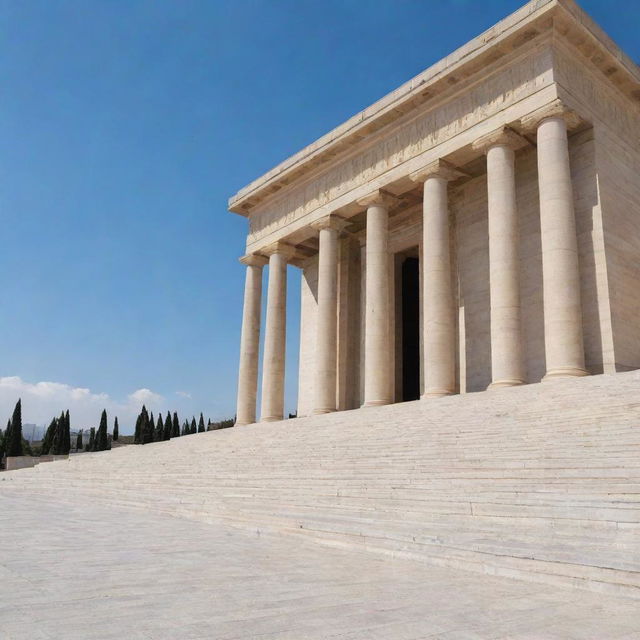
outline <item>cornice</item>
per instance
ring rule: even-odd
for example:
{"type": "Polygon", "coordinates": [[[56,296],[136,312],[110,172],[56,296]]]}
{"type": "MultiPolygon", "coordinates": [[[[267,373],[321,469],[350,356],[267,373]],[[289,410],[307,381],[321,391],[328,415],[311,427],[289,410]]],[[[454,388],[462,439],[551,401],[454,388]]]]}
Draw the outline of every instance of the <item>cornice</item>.
{"type": "Polygon", "coordinates": [[[488,63],[517,56],[521,48],[533,38],[549,33],[577,48],[588,46],[592,51],[590,62],[612,82],[623,88],[623,92],[640,106],[640,70],[586,14],[571,0],[533,0],[520,9],[397,89],[274,168],[242,189],[228,201],[230,211],[246,216],[260,203],[279,191],[330,164],[336,157],[418,107],[437,101],[443,90],[463,84],[483,69],[488,63]]]}

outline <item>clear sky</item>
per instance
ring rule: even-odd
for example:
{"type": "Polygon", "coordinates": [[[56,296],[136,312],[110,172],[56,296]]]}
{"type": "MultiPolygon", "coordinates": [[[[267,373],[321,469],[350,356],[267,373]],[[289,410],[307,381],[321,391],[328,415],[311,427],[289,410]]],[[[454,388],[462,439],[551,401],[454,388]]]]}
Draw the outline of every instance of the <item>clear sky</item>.
{"type": "MultiPolygon", "coordinates": [[[[227,198],[256,177],[494,24],[524,3],[517,0],[0,0],[0,127],[2,146],[0,157],[0,421],[6,421],[18,394],[23,396],[25,421],[43,422],[68,407],[75,426],[96,426],[102,406],[119,415],[125,433],[141,403],[190,415],[202,411],[212,419],[233,416],[245,268],[236,261],[243,252],[247,221],[226,211],[227,198]]],[[[636,0],[584,0],[581,4],[630,56],[640,61],[640,3],[636,0]]],[[[289,268],[287,411],[295,408],[299,313],[299,273],[289,268]]]]}

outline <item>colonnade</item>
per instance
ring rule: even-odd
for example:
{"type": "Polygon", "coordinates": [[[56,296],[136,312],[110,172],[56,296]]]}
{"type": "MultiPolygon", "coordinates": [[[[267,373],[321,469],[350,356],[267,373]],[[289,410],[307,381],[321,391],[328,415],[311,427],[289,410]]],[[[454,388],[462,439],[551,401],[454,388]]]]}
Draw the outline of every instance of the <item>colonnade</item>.
{"type": "MultiPolygon", "coordinates": [[[[568,147],[567,122],[572,116],[557,101],[522,120],[523,126],[536,133],[540,208],[546,372],[545,378],[585,375],[578,252],[568,147]]],[[[515,180],[515,150],[529,143],[513,131],[503,126],[476,141],[472,147],[486,154],[487,163],[492,381],[489,388],[519,385],[525,381],[521,324],[518,217],[515,180]]],[[[454,281],[450,252],[450,222],[447,183],[465,174],[441,159],[411,174],[412,181],[423,183],[423,342],[424,399],[454,394],[456,387],[456,335],[454,281]]],[[[280,243],[240,260],[247,266],[238,391],[237,424],[255,423],[262,269],[268,255],[269,275],[264,353],[261,421],[283,419],[285,338],[286,265],[294,250],[290,245],[280,243]]],[[[396,198],[380,189],[357,201],[366,210],[364,368],[364,407],[391,403],[390,366],[393,340],[390,334],[388,225],[389,211],[396,198]]],[[[346,221],[332,214],[312,224],[319,234],[318,305],[315,367],[314,414],[336,411],[338,237],[346,221]]]]}

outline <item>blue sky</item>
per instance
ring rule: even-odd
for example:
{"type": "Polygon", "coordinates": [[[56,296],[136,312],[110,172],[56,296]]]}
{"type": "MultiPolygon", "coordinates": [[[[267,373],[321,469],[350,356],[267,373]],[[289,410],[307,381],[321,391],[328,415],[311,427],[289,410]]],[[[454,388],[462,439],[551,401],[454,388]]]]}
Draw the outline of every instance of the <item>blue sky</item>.
{"type": "MultiPolygon", "coordinates": [[[[227,198],[250,181],[518,8],[521,0],[171,0],[0,0],[0,127],[3,151],[0,155],[0,280],[2,291],[0,319],[0,421],[7,417],[18,394],[23,396],[25,421],[42,422],[69,405],[77,426],[92,426],[103,406],[124,416],[124,432],[143,399],[154,407],[221,418],[233,415],[244,273],[237,259],[243,252],[247,221],[226,211],[227,198]]],[[[640,3],[633,0],[585,0],[582,5],[632,58],[640,61],[640,3]]],[[[289,269],[287,410],[295,410],[298,339],[299,272],[289,269]]]]}

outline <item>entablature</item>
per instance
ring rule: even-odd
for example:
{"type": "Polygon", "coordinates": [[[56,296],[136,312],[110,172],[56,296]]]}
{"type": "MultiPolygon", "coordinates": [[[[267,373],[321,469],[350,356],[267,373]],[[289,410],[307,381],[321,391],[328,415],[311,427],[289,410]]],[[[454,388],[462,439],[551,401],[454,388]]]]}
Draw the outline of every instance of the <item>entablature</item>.
{"type": "Polygon", "coordinates": [[[595,69],[640,108],[640,70],[572,0],[534,0],[507,18],[304,149],[240,191],[228,201],[230,210],[241,215],[256,217],[269,216],[269,205],[283,193],[334,166],[342,158],[399,123],[403,119],[435,110],[443,98],[471,86],[480,75],[482,82],[492,68],[508,65],[525,52],[530,55],[533,44],[543,40],[568,43],[588,59],[595,69]]]}

